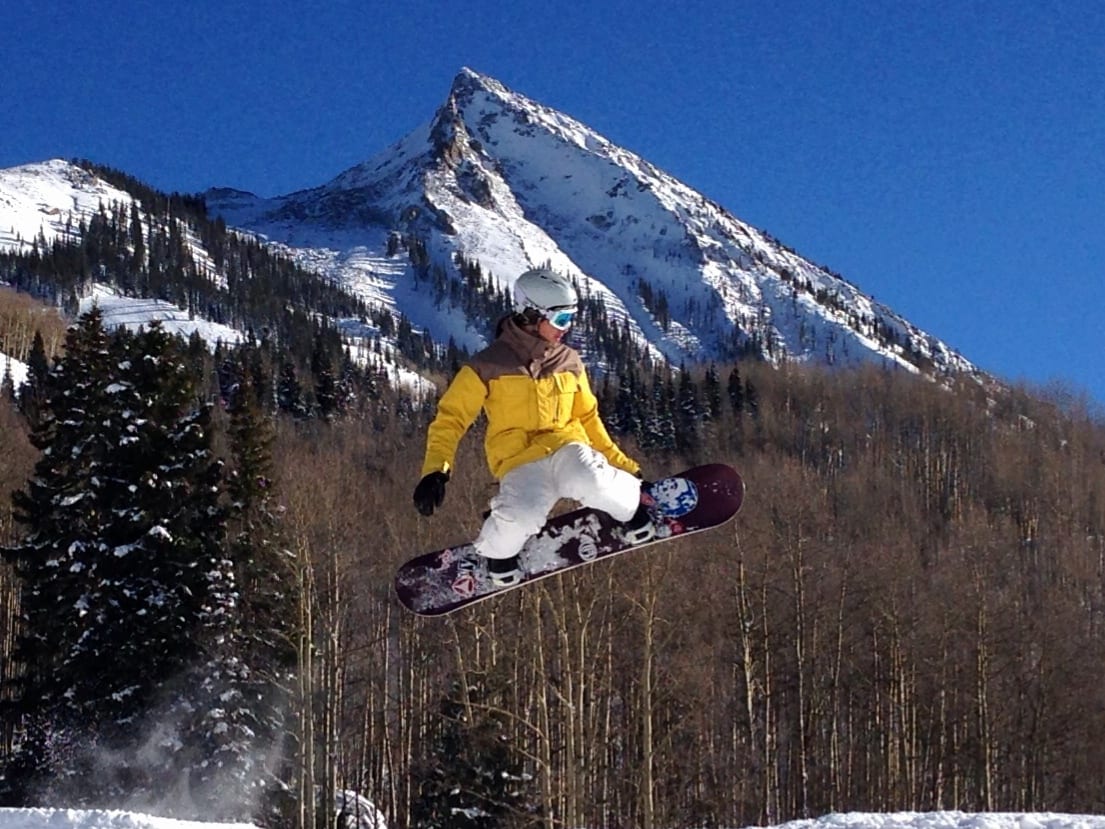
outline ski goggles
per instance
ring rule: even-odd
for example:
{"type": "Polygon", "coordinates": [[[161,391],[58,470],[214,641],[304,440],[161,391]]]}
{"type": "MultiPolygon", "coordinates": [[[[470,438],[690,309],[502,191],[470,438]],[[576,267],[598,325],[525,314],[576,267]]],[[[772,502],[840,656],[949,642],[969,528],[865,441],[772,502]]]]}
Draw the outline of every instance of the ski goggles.
{"type": "Polygon", "coordinates": [[[564,309],[550,309],[544,312],[545,319],[555,328],[562,331],[567,329],[572,325],[576,312],[576,308],[568,308],[564,309]]]}

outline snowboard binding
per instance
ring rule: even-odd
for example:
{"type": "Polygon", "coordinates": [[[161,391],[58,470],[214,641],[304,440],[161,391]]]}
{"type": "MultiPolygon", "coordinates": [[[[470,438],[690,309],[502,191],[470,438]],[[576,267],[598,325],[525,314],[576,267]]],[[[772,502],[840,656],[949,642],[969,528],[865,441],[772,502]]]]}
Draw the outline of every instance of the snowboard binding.
{"type": "Polygon", "coordinates": [[[636,546],[646,543],[654,539],[657,534],[656,523],[659,518],[656,499],[651,496],[643,487],[641,493],[641,501],[635,513],[620,529],[619,534],[627,545],[636,546]]]}
{"type": "Polygon", "coordinates": [[[491,581],[496,587],[507,587],[516,585],[522,581],[523,577],[518,554],[505,559],[487,558],[487,565],[488,574],[491,581]]]}

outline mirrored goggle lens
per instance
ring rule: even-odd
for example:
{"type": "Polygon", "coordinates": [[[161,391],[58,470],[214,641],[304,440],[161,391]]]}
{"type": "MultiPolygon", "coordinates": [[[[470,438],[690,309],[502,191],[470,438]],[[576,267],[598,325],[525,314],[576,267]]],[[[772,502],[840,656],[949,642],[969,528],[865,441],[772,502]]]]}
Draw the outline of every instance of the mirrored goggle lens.
{"type": "Polygon", "coordinates": [[[576,310],[563,310],[550,313],[547,318],[551,325],[558,329],[563,330],[571,326],[575,316],[576,310]]]}

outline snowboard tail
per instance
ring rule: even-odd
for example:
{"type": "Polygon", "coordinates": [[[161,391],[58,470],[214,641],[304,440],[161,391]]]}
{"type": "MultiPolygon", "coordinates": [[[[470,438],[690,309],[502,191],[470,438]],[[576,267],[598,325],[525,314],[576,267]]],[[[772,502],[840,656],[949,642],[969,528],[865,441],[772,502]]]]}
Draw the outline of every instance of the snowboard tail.
{"type": "Polygon", "coordinates": [[[541,579],[599,560],[719,526],[734,517],[742,505],[745,486],[738,472],[724,464],[705,464],[653,482],[644,489],[644,499],[652,514],[656,536],[637,545],[627,543],[621,533],[622,525],[603,512],[585,507],[550,519],[539,533],[527,541],[519,555],[523,573],[520,582],[505,586],[495,585],[488,576],[486,561],[469,542],[418,556],[401,565],[394,579],[394,590],[402,606],[421,616],[443,615],[541,579]]]}

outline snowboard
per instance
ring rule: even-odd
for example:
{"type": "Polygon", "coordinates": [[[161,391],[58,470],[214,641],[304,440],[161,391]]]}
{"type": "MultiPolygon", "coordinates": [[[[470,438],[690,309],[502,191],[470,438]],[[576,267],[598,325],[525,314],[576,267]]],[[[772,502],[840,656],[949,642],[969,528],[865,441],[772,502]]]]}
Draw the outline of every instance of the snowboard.
{"type": "Polygon", "coordinates": [[[729,466],[717,463],[704,465],[652,482],[643,488],[643,497],[657,530],[653,539],[634,545],[625,542],[619,533],[621,525],[604,512],[584,507],[550,519],[539,533],[527,541],[519,555],[523,576],[517,584],[496,586],[487,575],[486,559],[478,555],[471,542],[420,555],[401,565],[394,579],[394,590],[401,605],[419,616],[440,616],[545,578],[610,557],[716,527],[731,519],[741,507],[745,487],[739,474],[729,466]]]}

